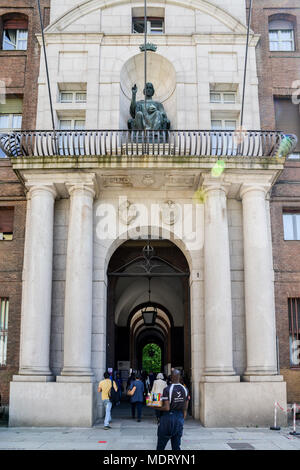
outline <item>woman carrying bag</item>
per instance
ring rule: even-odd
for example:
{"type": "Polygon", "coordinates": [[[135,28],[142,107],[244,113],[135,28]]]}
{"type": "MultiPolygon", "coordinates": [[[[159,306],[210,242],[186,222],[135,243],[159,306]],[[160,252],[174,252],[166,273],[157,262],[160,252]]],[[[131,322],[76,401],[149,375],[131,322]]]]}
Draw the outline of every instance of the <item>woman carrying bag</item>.
{"type": "Polygon", "coordinates": [[[142,381],[141,380],[141,375],[137,373],[135,380],[132,381],[127,393],[128,396],[130,396],[131,409],[132,415],[132,419],[135,419],[135,411],[137,407],[137,422],[141,421],[142,408],[144,399],[144,385],[142,381]]]}
{"type": "MultiPolygon", "coordinates": [[[[163,395],[163,391],[167,386],[167,384],[162,373],[158,373],[157,376],[156,380],[154,380],[153,385],[151,392],[151,396],[154,393],[158,394],[161,396],[163,395]]],[[[159,409],[155,409],[156,419],[157,417],[157,422],[159,423],[161,412],[159,409]]]]}

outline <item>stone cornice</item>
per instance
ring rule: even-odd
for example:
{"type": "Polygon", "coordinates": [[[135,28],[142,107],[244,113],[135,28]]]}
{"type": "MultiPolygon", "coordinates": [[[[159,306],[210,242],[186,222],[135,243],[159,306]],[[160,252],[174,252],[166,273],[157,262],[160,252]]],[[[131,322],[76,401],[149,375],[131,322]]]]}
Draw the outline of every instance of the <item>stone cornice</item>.
{"type": "MultiPolygon", "coordinates": [[[[200,45],[205,44],[205,45],[209,44],[232,45],[242,45],[246,44],[246,38],[245,34],[233,33],[196,33],[192,35],[195,44],[200,45]]],[[[249,45],[255,48],[260,39],[260,35],[252,34],[249,41],[249,45]]]]}
{"type": "MultiPolygon", "coordinates": [[[[103,39],[104,35],[103,33],[71,33],[73,32],[60,33],[54,32],[56,33],[49,33],[45,34],[45,45],[54,44],[73,44],[71,45],[78,44],[101,44],[103,39]]],[[[40,46],[42,46],[42,38],[41,34],[35,34],[40,46]]]]}
{"type": "MultiPolygon", "coordinates": [[[[144,39],[139,35],[129,34],[108,34],[97,32],[93,33],[63,32],[49,32],[45,34],[45,41],[46,45],[55,44],[100,44],[104,46],[117,45],[121,45],[125,47],[132,46],[139,47],[144,39]]],[[[220,45],[224,46],[229,45],[246,45],[246,35],[238,33],[194,33],[192,34],[168,34],[154,37],[155,43],[158,47],[165,47],[183,45],[181,46],[204,45],[220,45]]],[[[250,39],[250,46],[255,48],[261,36],[253,34],[250,39]]],[[[36,37],[41,47],[42,45],[42,35],[37,33],[36,37]]]]}

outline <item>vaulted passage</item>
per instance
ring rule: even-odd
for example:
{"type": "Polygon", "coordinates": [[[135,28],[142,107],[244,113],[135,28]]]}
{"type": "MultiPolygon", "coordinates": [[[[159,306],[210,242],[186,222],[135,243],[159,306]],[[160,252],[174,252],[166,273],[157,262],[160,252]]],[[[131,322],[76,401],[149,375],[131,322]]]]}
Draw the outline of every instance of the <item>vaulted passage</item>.
{"type": "Polygon", "coordinates": [[[181,368],[191,379],[191,360],[189,282],[189,269],[188,264],[182,252],[172,242],[165,240],[158,240],[149,242],[145,240],[134,241],[130,240],[118,248],[111,258],[108,269],[107,343],[107,366],[121,371],[125,379],[130,370],[142,370],[147,367],[143,362],[143,349],[150,344],[157,345],[161,352],[161,368],[157,372],[170,373],[172,367],[181,368]]]}

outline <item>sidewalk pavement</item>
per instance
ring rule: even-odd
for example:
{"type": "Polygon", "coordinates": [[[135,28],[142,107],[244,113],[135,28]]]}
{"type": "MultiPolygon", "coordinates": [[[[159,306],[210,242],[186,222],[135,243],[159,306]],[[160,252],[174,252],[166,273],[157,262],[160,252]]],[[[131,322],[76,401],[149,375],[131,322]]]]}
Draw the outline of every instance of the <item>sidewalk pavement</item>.
{"type": "MultiPolygon", "coordinates": [[[[154,417],[145,417],[140,423],[127,417],[113,419],[111,424],[112,428],[104,431],[102,422],[91,428],[16,428],[0,427],[0,450],[116,450],[156,450],[156,444],[157,426],[154,417]]],[[[181,450],[230,450],[234,448],[262,450],[300,450],[300,437],[289,435],[293,427],[283,428],[279,431],[272,431],[267,428],[205,428],[197,421],[190,418],[185,423],[181,450]]],[[[171,450],[170,442],[165,450],[171,450]]]]}

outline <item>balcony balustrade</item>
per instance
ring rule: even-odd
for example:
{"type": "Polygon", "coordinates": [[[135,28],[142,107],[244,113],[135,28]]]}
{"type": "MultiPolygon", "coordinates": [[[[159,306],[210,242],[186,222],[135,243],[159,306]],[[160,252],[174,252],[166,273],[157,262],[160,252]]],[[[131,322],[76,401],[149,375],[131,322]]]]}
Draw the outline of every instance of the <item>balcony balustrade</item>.
{"type": "MultiPolygon", "coordinates": [[[[281,156],[280,149],[287,137],[284,133],[277,131],[238,131],[187,130],[153,131],[105,130],[48,131],[36,130],[34,131],[17,131],[5,134],[0,134],[0,148],[9,158],[28,157],[85,157],[126,156],[130,157],[149,156],[207,157],[211,156],[238,157],[268,157],[281,156]]],[[[295,147],[297,140],[295,136],[289,135],[289,152],[295,147]]]]}

